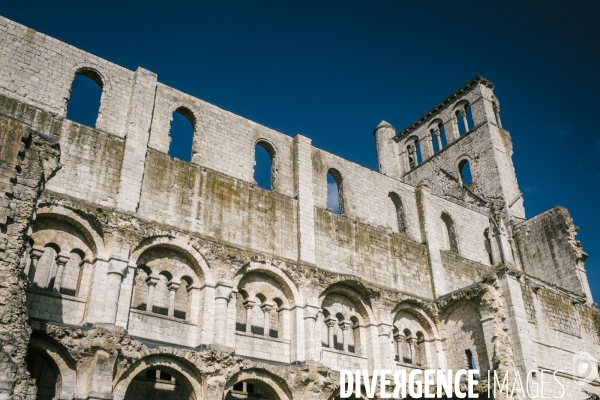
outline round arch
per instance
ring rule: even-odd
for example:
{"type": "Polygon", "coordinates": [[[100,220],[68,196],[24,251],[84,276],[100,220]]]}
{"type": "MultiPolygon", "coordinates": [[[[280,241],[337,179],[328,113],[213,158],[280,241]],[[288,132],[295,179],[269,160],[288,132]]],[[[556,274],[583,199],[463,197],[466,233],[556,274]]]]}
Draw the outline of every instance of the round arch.
{"type": "Polygon", "coordinates": [[[409,301],[405,301],[398,304],[392,311],[392,317],[394,322],[396,315],[401,312],[405,312],[410,314],[414,316],[421,324],[425,328],[426,332],[429,337],[428,339],[438,340],[440,337],[435,324],[431,317],[417,304],[409,301]]]}
{"type": "Polygon", "coordinates": [[[102,230],[91,225],[92,224],[71,210],[61,206],[43,206],[36,210],[37,218],[53,218],[64,221],[72,225],[80,231],[88,241],[88,244],[97,257],[101,257],[106,255],[102,230]]]}
{"type": "Polygon", "coordinates": [[[294,303],[294,305],[302,304],[302,298],[295,284],[278,268],[272,265],[263,263],[252,262],[239,269],[233,279],[233,287],[237,288],[242,278],[249,273],[263,273],[269,276],[278,282],[284,290],[284,294],[290,298],[294,303]]]}
{"type": "Polygon", "coordinates": [[[57,398],[66,399],[73,398],[77,384],[77,380],[75,363],[64,348],[52,340],[35,333],[31,337],[29,343],[28,353],[36,354],[43,358],[44,360],[57,376],[60,376],[60,388],[57,392],[57,398]]]}
{"type": "Polygon", "coordinates": [[[232,389],[235,384],[243,381],[258,385],[261,389],[266,391],[269,395],[277,400],[292,400],[293,398],[292,394],[286,383],[282,379],[266,370],[257,368],[251,368],[242,370],[232,376],[225,386],[223,396],[224,399],[232,389]]]}
{"type": "Polygon", "coordinates": [[[208,266],[202,255],[195,250],[190,244],[178,239],[174,239],[164,236],[157,237],[154,237],[143,240],[131,254],[128,266],[137,267],[137,262],[140,256],[149,249],[156,247],[162,247],[171,249],[184,255],[202,276],[206,285],[213,285],[212,275],[208,266]]]}
{"type": "Polygon", "coordinates": [[[194,366],[185,360],[179,358],[172,355],[164,354],[153,354],[145,357],[137,361],[126,371],[114,381],[113,390],[113,400],[123,400],[130,384],[137,375],[147,369],[152,368],[163,370],[176,378],[187,393],[191,399],[202,399],[202,389],[200,373],[194,366]]]}
{"type": "Polygon", "coordinates": [[[338,282],[325,289],[318,298],[319,305],[321,305],[327,296],[327,295],[336,293],[344,296],[351,300],[355,305],[360,314],[366,317],[365,325],[374,324],[376,320],[370,306],[369,302],[354,289],[343,282],[338,282]]]}

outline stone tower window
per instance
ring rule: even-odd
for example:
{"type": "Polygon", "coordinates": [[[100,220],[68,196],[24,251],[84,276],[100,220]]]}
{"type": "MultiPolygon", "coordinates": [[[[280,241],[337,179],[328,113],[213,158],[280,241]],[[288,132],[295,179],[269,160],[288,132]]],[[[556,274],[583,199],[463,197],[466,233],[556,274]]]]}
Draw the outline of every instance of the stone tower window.
{"type": "Polygon", "coordinates": [[[471,171],[470,165],[469,161],[465,159],[465,160],[460,161],[458,165],[459,172],[462,184],[465,185],[472,182],[473,181],[471,171]]]}
{"type": "Polygon", "coordinates": [[[254,180],[258,185],[260,187],[267,190],[274,190],[276,183],[275,179],[276,175],[275,166],[275,158],[276,152],[274,147],[268,142],[264,140],[259,140],[255,146],[254,180]]]}
{"type": "Polygon", "coordinates": [[[344,214],[343,178],[339,171],[332,168],[328,170],[327,177],[327,208],[328,208],[339,214],[344,214]]]}
{"type": "Polygon", "coordinates": [[[195,118],[192,112],[188,109],[184,107],[180,107],[173,112],[169,135],[171,141],[168,154],[183,161],[190,162],[192,155],[192,146],[195,127],[195,118]]]}
{"type": "Polygon", "coordinates": [[[90,69],[81,69],[76,72],[70,91],[69,98],[67,104],[67,118],[73,121],[95,128],[99,117],[100,104],[103,90],[103,83],[101,77],[97,72],[90,69]]]}
{"type": "Polygon", "coordinates": [[[444,235],[446,243],[446,248],[450,251],[457,253],[459,252],[458,247],[458,242],[454,223],[451,217],[448,214],[444,213],[440,216],[443,222],[444,230],[444,235]]]}

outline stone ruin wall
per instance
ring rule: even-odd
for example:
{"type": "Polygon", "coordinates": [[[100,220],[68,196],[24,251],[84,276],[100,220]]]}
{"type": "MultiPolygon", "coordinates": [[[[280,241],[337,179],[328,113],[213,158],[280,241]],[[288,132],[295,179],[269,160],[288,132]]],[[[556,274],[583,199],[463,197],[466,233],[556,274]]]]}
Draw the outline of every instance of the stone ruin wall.
{"type": "Polygon", "coordinates": [[[593,307],[583,265],[586,256],[574,236],[575,229],[565,209],[557,209],[525,221],[511,158],[510,137],[494,116],[496,100],[489,82],[476,78],[424,118],[442,119],[449,145],[438,154],[429,153],[423,118],[399,134],[389,124],[375,130],[380,172],[372,171],[311,146],[309,137],[287,136],[157,82],[157,75],[141,68],[130,71],[9,20],[0,17],[0,102],[2,145],[5,172],[3,213],[2,286],[2,345],[2,398],[58,396],[62,399],[142,396],[142,389],[127,392],[128,386],[144,388],[143,372],[154,368],[173,378],[155,380],[169,392],[177,381],[184,396],[219,400],[252,382],[270,398],[327,399],[337,396],[339,368],[468,368],[465,351],[470,349],[480,370],[568,369],[560,379],[572,398],[586,398],[582,388],[597,393],[600,382],[579,386],[570,360],[579,350],[598,356],[598,313],[593,307]],[[101,79],[103,91],[96,129],[64,119],[71,85],[76,72],[95,72],[101,79]],[[195,133],[190,164],[168,156],[171,113],[182,107],[193,114],[195,133]],[[258,188],[253,180],[254,146],[261,139],[274,148],[272,192],[258,188]],[[343,178],[343,215],[326,210],[326,173],[333,167],[343,178]],[[466,136],[454,136],[449,111],[466,101],[472,106],[474,127],[466,136]],[[417,134],[424,162],[412,170],[406,170],[404,139],[417,134]],[[466,153],[470,160],[475,185],[463,188],[456,164],[466,153]],[[43,359],[50,370],[35,371],[38,382],[28,377],[25,358],[43,359]],[[439,215],[451,215],[459,251],[449,249],[447,228],[439,215]],[[488,249],[482,232],[497,225],[496,248],[488,249]],[[405,230],[399,226],[391,191],[401,199],[405,230]],[[151,287],[161,309],[145,309],[151,287]],[[55,377],[56,386],[40,387],[40,376],[55,377]],[[491,260],[493,252],[504,252],[499,263],[491,260]],[[513,231],[502,224],[508,220],[518,223],[513,231]],[[26,136],[32,138],[22,149],[16,145],[26,136]]]}

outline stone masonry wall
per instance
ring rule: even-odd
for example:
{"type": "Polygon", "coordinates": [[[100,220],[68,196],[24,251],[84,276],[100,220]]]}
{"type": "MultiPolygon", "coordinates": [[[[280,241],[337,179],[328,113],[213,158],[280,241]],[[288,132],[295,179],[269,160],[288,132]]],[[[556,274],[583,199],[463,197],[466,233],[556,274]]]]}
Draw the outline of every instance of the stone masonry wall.
{"type": "Polygon", "coordinates": [[[31,221],[35,215],[35,204],[46,180],[50,178],[58,167],[59,151],[58,144],[46,137],[40,136],[22,123],[0,116],[0,310],[0,399],[8,399],[18,396],[31,399],[35,398],[35,388],[25,367],[25,358],[31,330],[27,324],[27,310],[25,306],[26,280],[22,272],[24,258],[27,248],[31,221]]]}

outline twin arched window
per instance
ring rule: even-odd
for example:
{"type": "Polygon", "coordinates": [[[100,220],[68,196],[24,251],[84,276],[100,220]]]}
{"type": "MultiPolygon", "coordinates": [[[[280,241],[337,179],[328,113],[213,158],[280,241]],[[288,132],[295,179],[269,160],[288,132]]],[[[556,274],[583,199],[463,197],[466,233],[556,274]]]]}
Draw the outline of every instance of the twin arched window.
{"type": "Polygon", "coordinates": [[[461,105],[455,111],[456,121],[456,125],[458,132],[459,136],[462,136],[474,128],[474,123],[471,109],[468,104],[461,105]]]}
{"type": "Polygon", "coordinates": [[[191,277],[185,276],[175,279],[169,271],[162,271],[158,274],[153,274],[149,267],[145,266],[138,267],[135,279],[134,308],[144,311],[185,320],[188,315],[188,290],[192,285],[193,281],[191,277]]]}
{"type": "Polygon", "coordinates": [[[236,330],[240,332],[251,333],[255,335],[270,337],[275,338],[279,338],[282,325],[282,317],[281,313],[283,304],[282,300],[278,298],[267,300],[266,296],[260,293],[250,297],[244,290],[240,290],[236,297],[236,330]]]}
{"type": "Polygon", "coordinates": [[[423,333],[419,331],[414,335],[408,328],[401,331],[398,327],[394,327],[393,332],[393,336],[395,343],[395,360],[403,364],[414,365],[421,367],[426,365],[425,338],[423,333]]]}
{"type": "Polygon", "coordinates": [[[433,154],[437,153],[447,146],[447,142],[445,130],[443,125],[440,121],[437,126],[430,128],[430,132],[432,139],[433,154]]]}
{"type": "Polygon", "coordinates": [[[422,163],[422,158],[420,144],[418,138],[413,138],[415,139],[410,140],[406,148],[406,154],[407,152],[409,170],[412,170],[422,163]]]}

